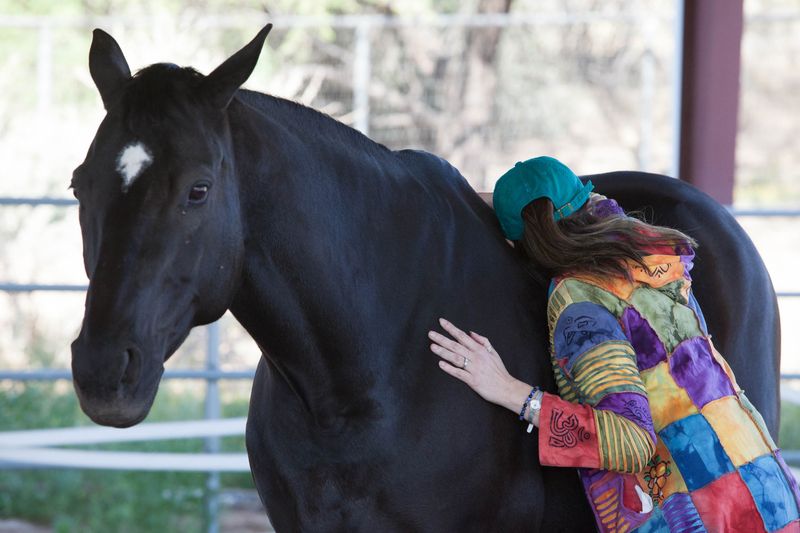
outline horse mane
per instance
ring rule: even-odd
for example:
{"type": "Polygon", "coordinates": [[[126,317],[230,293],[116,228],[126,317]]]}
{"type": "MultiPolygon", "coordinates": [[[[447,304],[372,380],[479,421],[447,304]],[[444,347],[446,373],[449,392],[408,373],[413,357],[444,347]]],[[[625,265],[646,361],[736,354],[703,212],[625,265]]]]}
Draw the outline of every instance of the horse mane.
{"type": "Polygon", "coordinates": [[[268,116],[279,118],[281,123],[307,132],[312,131],[316,132],[321,136],[336,139],[347,145],[356,147],[374,155],[384,155],[392,151],[388,147],[371,139],[356,129],[345,124],[325,113],[292,100],[246,89],[240,89],[235,97],[247,105],[254,107],[263,112],[268,116]]]}
{"type": "MultiPolygon", "coordinates": [[[[182,67],[169,63],[156,63],[140,69],[129,81],[122,96],[124,121],[132,131],[152,130],[152,125],[173,120],[177,121],[196,120],[196,106],[200,104],[198,90],[205,76],[192,67],[182,67]]],[[[389,149],[353,128],[320,111],[291,100],[247,89],[239,89],[235,98],[263,112],[268,116],[278,119],[285,125],[301,129],[305,132],[315,132],[324,137],[335,139],[375,155],[389,153],[389,149]]]]}

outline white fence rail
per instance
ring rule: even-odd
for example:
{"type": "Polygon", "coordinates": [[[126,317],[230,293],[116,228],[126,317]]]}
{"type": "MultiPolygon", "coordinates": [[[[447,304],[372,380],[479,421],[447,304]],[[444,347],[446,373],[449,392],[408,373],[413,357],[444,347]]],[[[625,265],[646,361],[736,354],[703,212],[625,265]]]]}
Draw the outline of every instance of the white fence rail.
{"type": "Polygon", "coordinates": [[[111,443],[233,436],[244,435],[246,418],[226,419],[142,424],[131,428],[121,429],[102,427],[82,427],[0,432],[0,467],[45,467],[120,470],[155,471],[214,472],[248,472],[250,467],[245,453],[165,453],[61,449],[53,447],[111,443]]]}

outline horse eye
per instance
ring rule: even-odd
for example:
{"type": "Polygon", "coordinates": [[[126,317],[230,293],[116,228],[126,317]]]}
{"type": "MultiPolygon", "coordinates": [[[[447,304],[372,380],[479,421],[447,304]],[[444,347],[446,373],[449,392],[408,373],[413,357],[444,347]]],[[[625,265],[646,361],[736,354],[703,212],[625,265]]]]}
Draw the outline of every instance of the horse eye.
{"type": "Polygon", "coordinates": [[[206,200],[210,186],[209,184],[205,183],[198,183],[193,186],[190,191],[188,198],[189,204],[198,204],[202,203],[206,200]]]}

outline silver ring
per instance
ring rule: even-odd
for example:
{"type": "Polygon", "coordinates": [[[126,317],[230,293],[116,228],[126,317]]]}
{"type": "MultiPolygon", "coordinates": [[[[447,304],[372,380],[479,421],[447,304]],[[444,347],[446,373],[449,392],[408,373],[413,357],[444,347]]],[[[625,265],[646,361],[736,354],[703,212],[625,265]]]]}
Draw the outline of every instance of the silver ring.
{"type": "Polygon", "coordinates": [[[461,367],[462,369],[466,369],[470,361],[467,357],[463,356],[463,362],[461,367]]]}

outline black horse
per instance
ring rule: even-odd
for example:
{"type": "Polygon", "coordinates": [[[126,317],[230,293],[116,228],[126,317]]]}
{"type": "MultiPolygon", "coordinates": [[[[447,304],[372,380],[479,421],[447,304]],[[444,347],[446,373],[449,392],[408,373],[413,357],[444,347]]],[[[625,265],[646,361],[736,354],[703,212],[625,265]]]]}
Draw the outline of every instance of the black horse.
{"type": "MultiPolygon", "coordinates": [[[[154,64],[132,76],[119,46],[107,33],[95,30],[89,66],[107,112],[84,162],[75,170],[72,185],[79,200],[85,265],[90,282],[81,333],[72,346],[75,389],[85,412],[97,423],[122,427],[138,423],[148,414],[166,361],[194,326],[211,322],[230,309],[263,350],[253,387],[246,439],[254,480],[274,526],[280,531],[589,531],[595,527],[574,470],[540,467],[536,440],[515,417],[481,399],[438,370],[425,334],[441,315],[489,337],[515,376],[554,390],[546,346],[545,289],[504,239],[492,212],[450,164],[420,151],[392,151],[320,113],[291,102],[238,88],[252,72],[270,27],[207,76],[169,64],[154,64]]],[[[748,238],[728,213],[706,196],[675,180],[636,173],[593,177],[599,190],[618,198],[627,209],[651,205],[657,220],[690,232],[701,242],[695,284],[718,343],[772,429],[776,430],[778,353],[775,298],[767,273],[748,238]]]]}

